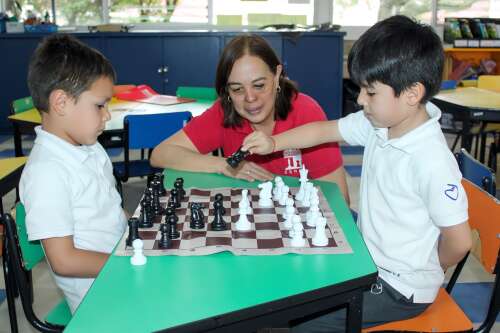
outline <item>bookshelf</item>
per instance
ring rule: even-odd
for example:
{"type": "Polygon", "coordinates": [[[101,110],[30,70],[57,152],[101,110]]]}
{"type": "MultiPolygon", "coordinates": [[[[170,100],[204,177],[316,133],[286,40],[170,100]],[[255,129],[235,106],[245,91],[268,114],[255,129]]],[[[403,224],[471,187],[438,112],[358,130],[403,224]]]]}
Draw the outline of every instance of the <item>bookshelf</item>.
{"type": "Polygon", "coordinates": [[[483,59],[491,59],[496,61],[497,65],[494,74],[496,75],[500,75],[500,48],[462,48],[444,47],[445,57],[445,62],[443,75],[443,79],[446,80],[448,79],[448,75],[452,72],[452,64],[453,66],[452,58],[463,61],[467,61],[475,65],[479,65],[480,61],[483,59]]]}

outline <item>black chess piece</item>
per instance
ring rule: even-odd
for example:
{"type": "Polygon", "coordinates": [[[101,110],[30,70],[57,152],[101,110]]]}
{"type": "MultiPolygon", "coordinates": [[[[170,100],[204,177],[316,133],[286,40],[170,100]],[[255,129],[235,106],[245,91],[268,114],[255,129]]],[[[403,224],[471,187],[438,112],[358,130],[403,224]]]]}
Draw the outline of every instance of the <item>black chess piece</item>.
{"type": "Polygon", "coordinates": [[[140,204],[141,206],[141,210],[139,218],[139,227],[144,228],[149,228],[153,227],[153,218],[154,218],[152,209],[151,204],[152,200],[151,196],[149,194],[145,195],[144,195],[143,199],[142,199],[140,204]]]}
{"type": "Polygon", "coordinates": [[[164,210],[160,202],[160,190],[157,182],[153,180],[152,182],[152,186],[149,188],[152,193],[152,211],[155,217],[156,216],[161,216],[164,212],[164,210]]]}
{"type": "Polygon", "coordinates": [[[225,160],[232,168],[237,168],[241,161],[245,159],[250,153],[249,151],[243,151],[240,146],[240,148],[238,150],[225,160]]]}
{"type": "Polygon", "coordinates": [[[180,234],[177,228],[178,217],[174,214],[172,215],[170,215],[167,219],[169,230],[168,237],[171,239],[176,239],[180,237],[180,234]]]}
{"type": "Polygon", "coordinates": [[[186,193],[183,187],[184,182],[183,178],[179,177],[179,179],[178,177],[174,183],[174,188],[178,190],[179,196],[179,201],[183,201],[181,200],[184,199],[186,193]]]}
{"type": "Polygon", "coordinates": [[[165,216],[166,216],[165,220],[167,220],[168,217],[175,214],[175,209],[172,207],[167,207],[165,210],[165,216]]]}
{"type": "Polygon", "coordinates": [[[190,228],[193,229],[203,229],[204,227],[204,215],[202,209],[202,205],[199,203],[192,202],[194,203],[191,203],[191,207],[190,228]]]}
{"type": "Polygon", "coordinates": [[[181,206],[179,198],[179,194],[178,190],[174,188],[170,192],[170,200],[174,202],[175,206],[175,208],[179,208],[181,206]]]}
{"type": "Polygon", "coordinates": [[[140,239],[138,228],[139,228],[139,220],[134,217],[130,217],[128,221],[129,232],[128,236],[126,240],[126,246],[132,246],[132,242],[136,239],[140,239]]]}
{"type": "Polygon", "coordinates": [[[214,219],[211,224],[211,229],[214,231],[223,231],[227,229],[227,227],[226,223],[223,218],[224,213],[225,215],[225,210],[223,206],[222,197],[222,195],[220,195],[220,200],[217,199],[217,195],[213,205],[214,207],[214,219]]]}
{"type": "Polygon", "coordinates": [[[161,249],[165,249],[169,248],[170,244],[169,231],[169,227],[166,223],[162,223],[160,226],[160,230],[161,236],[160,240],[158,242],[158,247],[161,249]]]}
{"type": "Polygon", "coordinates": [[[162,173],[156,173],[154,176],[155,179],[159,180],[160,188],[159,186],[160,191],[160,195],[162,196],[166,196],[166,190],[164,186],[164,174],[162,173]]]}

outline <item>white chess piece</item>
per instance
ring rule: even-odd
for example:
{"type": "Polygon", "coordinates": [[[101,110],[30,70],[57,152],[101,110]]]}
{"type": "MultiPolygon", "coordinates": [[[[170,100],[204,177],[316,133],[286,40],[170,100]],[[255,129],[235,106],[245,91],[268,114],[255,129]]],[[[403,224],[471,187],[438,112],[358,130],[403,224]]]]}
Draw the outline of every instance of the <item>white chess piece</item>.
{"type": "Polygon", "coordinates": [[[281,197],[282,188],[284,184],[284,183],[281,177],[277,176],[276,178],[275,176],[275,185],[272,192],[273,192],[273,197],[274,201],[278,201],[281,197]]]}
{"type": "Polygon", "coordinates": [[[311,192],[314,187],[313,183],[309,183],[309,182],[305,185],[304,196],[302,202],[301,202],[304,207],[309,207],[310,205],[311,192]]]}
{"type": "Polygon", "coordinates": [[[283,216],[285,219],[284,223],[284,227],[287,229],[291,229],[292,227],[292,221],[294,213],[295,213],[294,202],[292,198],[288,198],[286,202],[286,205],[285,212],[283,215],[283,216]]]}
{"type": "Polygon", "coordinates": [[[135,239],[132,243],[132,245],[134,253],[132,257],[130,259],[131,264],[135,266],[140,266],[146,264],[147,260],[147,258],[143,253],[143,241],[140,239],[135,239]]]}
{"type": "Polygon", "coordinates": [[[299,190],[296,194],[295,197],[295,199],[301,202],[304,198],[306,184],[308,183],[307,181],[303,182],[301,180],[300,184],[301,183],[299,190]]]}
{"type": "Polygon", "coordinates": [[[306,169],[304,164],[301,165],[303,166],[299,169],[299,173],[300,177],[299,180],[302,184],[302,182],[306,182],[309,180],[307,179],[308,173],[308,169],[306,169]]]}
{"type": "Polygon", "coordinates": [[[303,237],[303,225],[300,223],[294,223],[293,226],[293,235],[291,241],[291,246],[294,247],[303,247],[305,244],[305,240],[303,237]]]}
{"type": "Polygon", "coordinates": [[[303,227],[301,221],[300,215],[296,214],[293,214],[293,216],[291,218],[292,223],[291,230],[289,230],[289,235],[290,237],[294,237],[295,232],[294,225],[299,224],[303,227]]]}
{"type": "Polygon", "coordinates": [[[306,215],[306,222],[307,226],[312,227],[316,226],[317,220],[321,217],[319,209],[320,208],[316,205],[311,205],[310,209],[309,210],[306,215]]]}
{"type": "Polygon", "coordinates": [[[261,190],[259,193],[259,199],[258,203],[260,207],[271,207],[273,206],[272,195],[272,186],[273,186],[271,181],[270,181],[259,184],[258,186],[261,190]]]}
{"type": "Polygon", "coordinates": [[[314,235],[312,240],[312,244],[316,246],[324,246],[328,245],[328,238],[327,238],[325,229],[326,223],[326,218],[324,217],[319,217],[316,222],[316,226],[314,235]]]}
{"type": "Polygon", "coordinates": [[[239,203],[238,204],[239,208],[238,212],[240,215],[245,214],[251,214],[252,212],[252,208],[251,210],[250,203],[248,197],[248,189],[243,189],[242,192],[242,197],[239,203]]]}
{"type": "Polygon", "coordinates": [[[281,197],[279,199],[279,205],[283,205],[282,206],[286,204],[286,200],[288,199],[289,191],[289,187],[285,185],[283,185],[281,191],[281,197]]]}
{"type": "Polygon", "coordinates": [[[235,224],[236,230],[241,231],[246,231],[251,230],[251,224],[248,219],[246,214],[240,214],[240,216],[238,220],[235,224]]]}

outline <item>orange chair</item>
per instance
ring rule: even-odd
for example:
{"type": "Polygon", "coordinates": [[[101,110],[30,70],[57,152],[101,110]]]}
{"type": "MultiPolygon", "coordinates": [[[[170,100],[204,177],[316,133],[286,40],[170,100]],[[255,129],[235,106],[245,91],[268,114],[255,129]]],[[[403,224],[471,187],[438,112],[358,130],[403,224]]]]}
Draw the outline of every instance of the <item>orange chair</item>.
{"type": "MultiPolygon", "coordinates": [[[[500,293],[498,269],[500,269],[499,260],[500,239],[496,236],[500,234],[500,222],[498,218],[500,214],[500,201],[464,178],[462,182],[467,194],[469,207],[469,222],[471,229],[478,232],[480,242],[477,247],[479,251],[472,250],[474,254],[480,253],[480,262],[486,271],[496,275],[489,306],[487,315],[481,326],[474,331],[472,323],[449,294],[451,290],[441,288],[434,303],[430,306],[420,315],[415,318],[383,324],[362,330],[365,332],[390,331],[435,332],[458,332],[469,331],[480,332],[489,332],[494,323],[499,312],[499,301],[500,293]]],[[[467,258],[465,257],[455,270],[454,275],[458,276],[467,258]]]]}

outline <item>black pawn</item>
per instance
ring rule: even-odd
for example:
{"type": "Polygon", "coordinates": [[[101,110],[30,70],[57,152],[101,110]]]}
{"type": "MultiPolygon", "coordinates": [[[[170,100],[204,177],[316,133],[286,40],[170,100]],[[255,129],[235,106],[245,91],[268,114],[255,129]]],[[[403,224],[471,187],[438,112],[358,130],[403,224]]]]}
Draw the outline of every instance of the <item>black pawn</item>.
{"type": "Polygon", "coordinates": [[[162,173],[159,173],[155,174],[155,179],[156,177],[159,181],[160,185],[160,192],[161,196],[166,196],[167,193],[165,188],[164,185],[164,174],[162,173]]]}
{"type": "Polygon", "coordinates": [[[179,193],[181,200],[184,198],[186,193],[183,186],[184,186],[184,179],[180,177],[178,178],[177,178],[174,184],[174,188],[176,188],[179,192],[179,193]]]}
{"type": "Polygon", "coordinates": [[[126,246],[132,246],[132,242],[136,239],[140,239],[138,228],[139,226],[139,220],[133,217],[128,220],[129,232],[128,236],[126,240],[126,246]]]}
{"type": "Polygon", "coordinates": [[[153,225],[153,213],[151,205],[151,198],[149,195],[145,195],[141,201],[141,211],[139,219],[139,227],[144,228],[151,228],[153,225]]]}
{"type": "Polygon", "coordinates": [[[180,237],[180,234],[178,230],[177,232],[177,225],[178,217],[174,214],[175,215],[170,215],[167,220],[169,227],[169,233],[168,237],[171,239],[176,239],[180,237]]]}
{"type": "Polygon", "coordinates": [[[203,213],[201,204],[197,203],[192,203],[191,206],[190,229],[203,229],[204,227],[204,215],[203,213]]]}
{"type": "Polygon", "coordinates": [[[223,219],[223,214],[225,213],[225,209],[222,205],[222,201],[217,199],[214,203],[214,219],[211,224],[211,229],[214,231],[222,231],[227,229],[227,227],[226,223],[223,219]]]}
{"type": "Polygon", "coordinates": [[[152,210],[155,216],[161,216],[164,212],[164,210],[160,202],[160,190],[157,182],[153,181],[152,183],[152,187],[150,188],[152,193],[152,210]]]}
{"type": "Polygon", "coordinates": [[[175,206],[175,208],[179,208],[181,206],[179,198],[179,192],[175,188],[170,191],[170,201],[174,202],[175,206]]]}
{"type": "Polygon", "coordinates": [[[161,237],[158,243],[158,245],[160,249],[165,249],[169,248],[170,244],[169,233],[169,228],[167,224],[163,223],[160,226],[161,237]]]}

